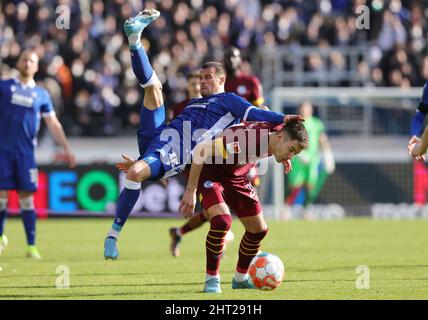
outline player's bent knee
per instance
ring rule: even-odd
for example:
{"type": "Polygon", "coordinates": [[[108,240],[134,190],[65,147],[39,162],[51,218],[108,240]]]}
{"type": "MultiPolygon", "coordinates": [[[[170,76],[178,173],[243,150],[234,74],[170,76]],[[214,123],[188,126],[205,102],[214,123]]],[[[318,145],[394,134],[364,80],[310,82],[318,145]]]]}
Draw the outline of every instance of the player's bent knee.
{"type": "Polygon", "coordinates": [[[220,230],[227,231],[230,229],[232,222],[232,218],[230,214],[220,214],[222,215],[217,215],[211,219],[211,228],[213,228],[216,230],[220,230]]]}
{"type": "Polygon", "coordinates": [[[23,210],[34,210],[34,196],[28,196],[30,197],[20,198],[19,200],[20,208],[23,210]]]}
{"type": "Polygon", "coordinates": [[[139,183],[143,181],[149,177],[150,175],[150,168],[144,161],[140,161],[136,163],[128,170],[128,171],[126,175],[126,179],[132,181],[139,183]]]}

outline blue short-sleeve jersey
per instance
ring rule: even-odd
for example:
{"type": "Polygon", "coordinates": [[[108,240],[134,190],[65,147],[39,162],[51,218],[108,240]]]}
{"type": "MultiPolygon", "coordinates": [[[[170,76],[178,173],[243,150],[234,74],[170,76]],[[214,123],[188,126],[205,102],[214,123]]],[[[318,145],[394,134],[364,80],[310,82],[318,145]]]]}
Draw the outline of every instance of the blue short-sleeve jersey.
{"type": "Polygon", "coordinates": [[[10,79],[8,80],[0,80],[0,149],[12,152],[17,152],[23,154],[33,154],[37,141],[37,135],[40,125],[40,121],[41,117],[50,116],[55,112],[49,95],[47,91],[39,86],[33,81],[27,85],[20,83],[18,79],[10,79]]]}

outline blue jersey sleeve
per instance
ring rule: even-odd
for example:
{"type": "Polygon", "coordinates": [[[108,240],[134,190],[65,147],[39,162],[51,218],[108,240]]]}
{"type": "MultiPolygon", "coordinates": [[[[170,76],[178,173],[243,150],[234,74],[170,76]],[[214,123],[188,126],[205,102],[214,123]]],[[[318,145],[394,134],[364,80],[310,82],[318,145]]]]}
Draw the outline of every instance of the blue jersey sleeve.
{"type": "Polygon", "coordinates": [[[52,101],[49,94],[46,90],[43,90],[42,93],[42,102],[40,111],[43,117],[48,116],[49,116],[55,112],[52,101]]]}
{"type": "Polygon", "coordinates": [[[234,116],[239,118],[244,121],[264,121],[269,122],[275,124],[280,124],[284,122],[284,115],[280,113],[260,109],[250,103],[244,99],[234,94],[232,99],[228,99],[226,104],[228,109],[234,116]]]}
{"type": "Polygon", "coordinates": [[[417,112],[413,118],[411,124],[411,130],[410,134],[413,136],[418,136],[421,134],[423,123],[425,118],[425,114],[419,111],[417,111],[417,112]]]}
{"type": "Polygon", "coordinates": [[[426,115],[428,112],[428,81],[427,81],[424,86],[421,101],[417,109],[417,111],[411,122],[411,128],[410,133],[413,137],[413,135],[418,136],[421,134],[424,120],[426,115]]]}

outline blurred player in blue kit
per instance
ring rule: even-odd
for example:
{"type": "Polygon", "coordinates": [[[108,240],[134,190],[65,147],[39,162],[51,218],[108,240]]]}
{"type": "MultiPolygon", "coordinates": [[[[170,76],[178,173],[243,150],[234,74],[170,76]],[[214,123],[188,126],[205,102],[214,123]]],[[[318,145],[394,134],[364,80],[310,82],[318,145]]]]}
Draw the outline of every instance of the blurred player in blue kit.
{"type": "MultiPolygon", "coordinates": [[[[218,62],[207,62],[200,69],[200,91],[202,98],[190,100],[183,113],[167,125],[165,121],[165,111],[162,93],[162,85],[151,66],[147,55],[141,43],[141,34],[145,27],[159,17],[160,11],[152,9],[143,11],[133,18],[127,20],[124,25],[125,33],[128,38],[133,70],[140,84],[144,89],[144,98],[140,113],[141,123],[138,133],[138,140],[140,157],[137,162],[132,164],[126,174],[125,186],[120,195],[117,203],[115,219],[104,243],[104,258],[109,259],[116,259],[119,254],[117,246],[117,239],[140,194],[141,182],[148,180],[157,180],[164,179],[182,172],[191,161],[191,153],[196,144],[211,139],[225,129],[244,120],[253,121],[266,121],[274,124],[278,124],[302,118],[296,115],[287,115],[260,109],[233,93],[226,93],[224,89],[226,74],[224,66],[218,62]]],[[[130,162],[129,158],[125,158],[124,164],[130,162]]],[[[193,195],[196,200],[196,192],[193,195]]]]}
{"type": "Polygon", "coordinates": [[[31,258],[40,259],[41,255],[35,245],[36,229],[36,216],[34,208],[34,193],[37,189],[38,172],[34,153],[37,142],[37,136],[40,124],[40,119],[43,118],[50,132],[54,138],[64,149],[64,158],[73,168],[75,160],[61,124],[56,116],[48,91],[35,84],[34,77],[38,70],[39,59],[35,51],[28,49],[23,51],[17,63],[19,74],[17,78],[6,80],[0,80],[0,255],[8,244],[8,239],[4,233],[4,229],[7,212],[8,190],[17,190],[22,213],[22,217],[27,239],[27,256],[31,258]]]}

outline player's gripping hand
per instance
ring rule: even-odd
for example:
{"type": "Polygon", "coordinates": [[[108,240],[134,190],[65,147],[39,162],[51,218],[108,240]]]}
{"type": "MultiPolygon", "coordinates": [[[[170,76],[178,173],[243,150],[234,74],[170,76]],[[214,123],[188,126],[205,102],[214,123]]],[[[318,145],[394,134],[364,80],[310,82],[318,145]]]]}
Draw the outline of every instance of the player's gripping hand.
{"type": "Polygon", "coordinates": [[[119,162],[115,165],[118,170],[123,171],[126,173],[127,173],[129,169],[136,161],[136,160],[130,157],[125,154],[122,154],[122,156],[125,161],[119,162]]]}
{"type": "Polygon", "coordinates": [[[186,189],[186,190],[183,195],[182,199],[180,203],[179,210],[185,218],[190,218],[193,214],[195,209],[196,201],[196,190],[186,189]]]}
{"type": "Polygon", "coordinates": [[[414,143],[411,148],[411,152],[410,154],[413,158],[414,159],[418,161],[425,161],[425,154],[427,150],[423,148],[422,149],[421,142],[416,142],[418,143],[414,143]]]}
{"type": "Polygon", "coordinates": [[[425,159],[425,154],[426,150],[422,150],[421,147],[421,140],[420,138],[416,136],[412,136],[409,141],[408,144],[408,152],[410,156],[412,156],[413,159],[417,161],[424,161],[425,159]]]}
{"type": "Polygon", "coordinates": [[[304,117],[300,115],[285,115],[284,118],[284,123],[287,123],[297,121],[304,121],[304,117]]]}

